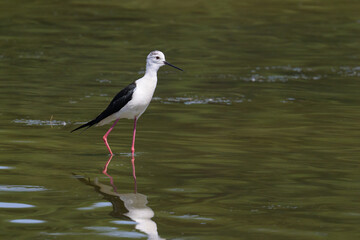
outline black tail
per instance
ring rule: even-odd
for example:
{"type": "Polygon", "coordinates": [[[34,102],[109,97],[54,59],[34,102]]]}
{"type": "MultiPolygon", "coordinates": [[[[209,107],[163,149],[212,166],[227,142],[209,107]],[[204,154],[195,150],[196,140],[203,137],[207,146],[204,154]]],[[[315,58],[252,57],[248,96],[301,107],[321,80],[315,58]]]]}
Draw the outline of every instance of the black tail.
{"type": "Polygon", "coordinates": [[[77,129],[72,130],[71,133],[82,128],[87,127],[88,128],[92,126],[97,123],[98,123],[96,120],[96,119],[93,120],[85,124],[81,125],[82,126],[75,128],[77,129]]]}

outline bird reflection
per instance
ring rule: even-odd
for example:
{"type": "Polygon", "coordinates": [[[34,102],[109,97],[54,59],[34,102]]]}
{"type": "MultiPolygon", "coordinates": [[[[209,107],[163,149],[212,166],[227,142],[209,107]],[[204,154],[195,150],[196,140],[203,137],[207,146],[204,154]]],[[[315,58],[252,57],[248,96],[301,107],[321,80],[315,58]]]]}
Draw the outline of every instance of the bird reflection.
{"type": "MultiPolygon", "coordinates": [[[[135,186],[135,194],[137,191],[136,177],[135,168],[135,163],[134,165],[135,159],[134,152],[132,152],[132,157],[131,161],[132,163],[133,175],[135,186]]],[[[103,171],[101,171],[111,179],[112,182],[112,178],[111,176],[107,174],[107,170],[110,163],[114,155],[110,155],[110,156],[104,167],[103,171]]]]}
{"type": "MultiPolygon", "coordinates": [[[[115,186],[113,178],[104,170],[103,174],[110,178],[110,184],[100,183],[97,177],[92,181],[88,178],[77,176],[78,180],[87,185],[94,187],[95,191],[103,195],[104,198],[112,204],[113,208],[112,212],[109,214],[113,217],[118,218],[129,218],[136,222],[136,229],[146,234],[147,234],[149,240],[165,240],[158,235],[156,223],[151,219],[154,215],[154,211],[149,207],[145,205],[149,202],[147,200],[147,196],[136,192],[136,181],[135,184],[135,193],[118,193],[117,187],[115,186]],[[127,213],[123,213],[127,210],[127,213]]],[[[109,161],[112,159],[110,157],[109,161]]]]}

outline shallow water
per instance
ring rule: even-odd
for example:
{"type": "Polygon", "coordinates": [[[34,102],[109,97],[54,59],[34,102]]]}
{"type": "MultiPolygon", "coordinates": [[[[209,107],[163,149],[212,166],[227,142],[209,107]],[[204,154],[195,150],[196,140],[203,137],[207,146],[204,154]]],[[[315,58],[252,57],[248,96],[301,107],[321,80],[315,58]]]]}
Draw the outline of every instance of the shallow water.
{"type": "Polygon", "coordinates": [[[105,239],[297,239],[358,239],[360,235],[359,134],[360,45],[358,34],[360,28],[359,5],[357,1],[256,1],[200,1],[191,2],[161,1],[132,1],[127,3],[116,1],[1,1],[0,6],[0,96],[1,100],[0,117],[0,239],[105,239]],[[138,122],[135,160],[137,179],[137,195],[132,177],[130,146],[133,122],[122,119],[108,138],[115,155],[105,176],[101,171],[109,156],[101,138],[108,127],[92,128],[84,132],[68,133],[74,128],[96,116],[120,89],[144,74],[145,55],[153,49],[162,50],[170,63],[183,68],[185,73],[164,66],[159,72],[158,87],[151,105],[138,122]]]}

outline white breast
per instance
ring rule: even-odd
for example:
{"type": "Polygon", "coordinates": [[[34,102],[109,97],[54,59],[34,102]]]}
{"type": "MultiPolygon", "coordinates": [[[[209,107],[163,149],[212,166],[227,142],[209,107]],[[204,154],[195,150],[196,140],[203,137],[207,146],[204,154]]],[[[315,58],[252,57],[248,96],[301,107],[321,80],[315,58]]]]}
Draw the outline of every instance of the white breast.
{"type": "Polygon", "coordinates": [[[127,103],[118,113],[114,114],[117,117],[114,119],[123,118],[134,119],[135,117],[139,118],[146,109],[150,103],[152,98],[155,91],[156,86],[157,82],[157,78],[153,79],[143,77],[135,82],[136,83],[136,87],[133,94],[132,99],[132,100],[127,103]]]}
{"type": "Polygon", "coordinates": [[[109,116],[98,123],[97,126],[101,126],[109,123],[117,119],[123,118],[134,119],[135,117],[138,118],[142,115],[150,103],[154,94],[157,83],[157,78],[155,74],[155,77],[149,77],[145,76],[135,81],[136,87],[133,93],[132,98],[121,110],[109,116]]]}

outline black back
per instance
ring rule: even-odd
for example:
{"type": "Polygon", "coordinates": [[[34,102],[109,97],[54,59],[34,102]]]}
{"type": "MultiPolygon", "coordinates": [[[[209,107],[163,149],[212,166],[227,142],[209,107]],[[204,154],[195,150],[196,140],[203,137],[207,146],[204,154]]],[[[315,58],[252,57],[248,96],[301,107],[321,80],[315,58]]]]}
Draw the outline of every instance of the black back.
{"type": "Polygon", "coordinates": [[[125,106],[132,98],[133,93],[135,88],[136,88],[136,83],[134,82],[126,87],[117,94],[112,100],[106,109],[98,116],[96,118],[97,123],[111,115],[117,112],[125,106]]]}
{"type": "Polygon", "coordinates": [[[134,82],[129,85],[120,91],[112,100],[106,109],[96,117],[96,118],[89,122],[71,131],[71,132],[75,131],[84,127],[90,127],[98,123],[104,119],[117,112],[125,106],[132,98],[133,93],[135,88],[136,88],[136,83],[134,82]]]}

